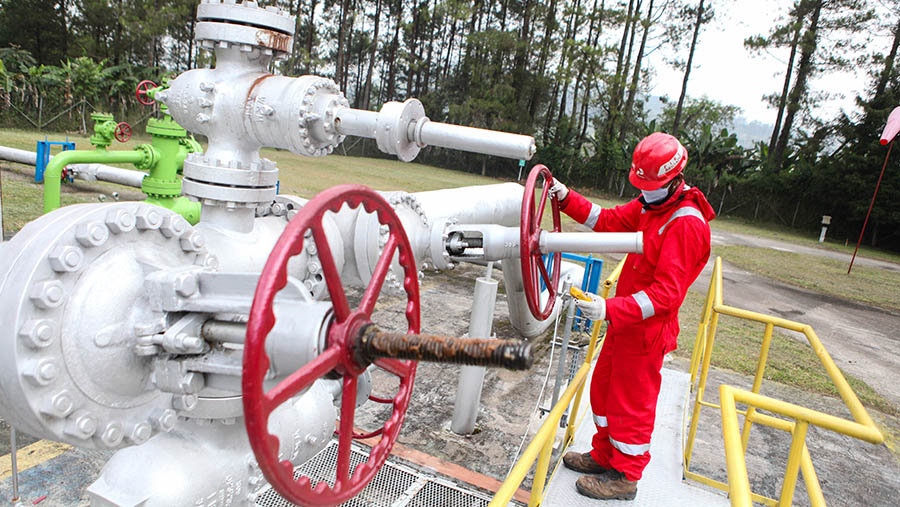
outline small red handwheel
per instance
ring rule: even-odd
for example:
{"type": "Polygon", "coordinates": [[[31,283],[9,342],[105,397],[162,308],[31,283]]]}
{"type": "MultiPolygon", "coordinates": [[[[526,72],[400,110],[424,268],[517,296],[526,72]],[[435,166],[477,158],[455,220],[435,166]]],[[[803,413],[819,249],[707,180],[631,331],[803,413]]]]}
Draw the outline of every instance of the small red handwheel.
{"type": "Polygon", "coordinates": [[[278,493],[294,504],[316,506],[337,505],[355,496],[369,483],[386,459],[397,437],[408,406],[416,370],[416,362],[381,358],[374,363],[399,378],[398,394],[394,397],[392,414],[382,427],[382,438],[371,450],[367,461],[357,466],[351,477],[350,466],[358,377],[367,367],[354,353],[353,344],[360,329],[371,322],[371,315],[395,253],[404,272],[403,286],[407,294],[406,315],[409,334],[420,332],[420,315],[417,271],[413,252],[400,220],[390,205],[377,193],[361,185],[340,185],[321,192],[301,208],[280,237],[267,260],[256,289],[249,317],[243,360],[242,392],[246,427],[250,443],[262,472],[278,493]],[[287,266],[290,258],[303,252],[306,231],[310,231],[318,251],[326,284],[333,306],[333,319],[328,330],[326,350],[315,359],[287,377],[267,393],[263,384],[269,368],[269,359],[265,351],[265,340],[275,323],[273,297],[287,284],[287,266]],[[278,459],[279,440],[268,432],[268,418],[274,409],[307,388],[317,379],[334,370],[344,377],[340,419],[336,479],[332,488],[324,480],[313,487],[309,478],[304,476],[294,480],[294,466],[290,461],[278,459]],[[356,309],[350,309],[326,236],[322,222],[325,211],[336,212],[345,204],[353,208],[362,205],[366,212],[375,213],[380,224],[388,226],[388,238],[370,281],[356,309]]]}
{"type": "Polygon", "coordinates": [[[137,101],[143,105],[148,106],[153,105],[155,101],[149,94],[149,90],[158,87],[153,81],[149,80],[143,80],[137,85],[136,92],[137,101]]]}
{"type": "Polygon", "coordinates": [[[116,125],[114,132],[114,136],[116,140],[123,143],[128,141],[132,134],[132,130],[130,126],[127,122],[121,122],[116,125]]]}
{"type": "MultiPolygon", "coordinates": [[[[554,253],[553,259],[552,274],[547,272],[540,250],[541,223],[553,178],[549,169],[541,163],[532,168],[526,182],[521,212],[520,243],[520,254],[525,297],[532,315],[539,320],[545,320],[551,315],[555,302],[561,267],[561,252],[554,253]],[[539,176],[543,177],[543,185],[541,197],[536,211],[534,205],[536,184],[539,176]],[[548,292],[548,298],[542,310],[540,280],[543,280],[548,292]]],[[[553,225],[552,232],[561,232],[559,205],[557,198],[551,195],[551,206],[553,225]]]]}

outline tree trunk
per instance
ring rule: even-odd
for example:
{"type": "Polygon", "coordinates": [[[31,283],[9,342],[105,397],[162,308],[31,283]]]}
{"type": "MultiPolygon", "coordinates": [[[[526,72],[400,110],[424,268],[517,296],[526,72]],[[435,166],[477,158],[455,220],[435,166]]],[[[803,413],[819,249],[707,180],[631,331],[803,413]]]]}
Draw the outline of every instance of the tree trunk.
{"type": "Polygon", "coordinates": [[[778,140],[773,158],[773,167],[777,168],[781,166],[790,136],[790,133],[795,116],[800,107],[800,103],[806,93],[807,80],[812,71],[812,58],[817,47],[818,37],[818,23],[824,0],[817,0],[814,9],[810,24],[805,33],[801,45],[801,56],[799,61],[797,77],[788,99],[787,114],[778,140]]]}
{"type": "Polygon", "coordinates": [[[686,95],[686,90],[692,65],[692,62],[698,38],[699,32],[702,22],[702,17],[704,9],[704,0],[700,0],[698,7],[698,11],[688,57],[684,74],[682,87],[676,109],[672,130],[673,135],[678,136],[678,130],[680,126],[680,120],[684,102],[686,95]]]}
{"type": "Polygon", "coordinates": [[[898,19],[898,24],[895,28],[893,42],[889,53],[885,60],[884,67],[878,81],[873,99],[876,100],[883,94],[889,81],[894,69],[894,64],[900,43],[900,19],[898,19]]]}
{"type": "Polygon", "coordinates": [[[341,0],[340,7],[338,38],[338,46],[335,81],[336,81],[342,92],[346,93],[346,89],[344,85],[344,59],[345,37],[345,32],[347,5],[346,6],[348,0],[341,0]]]}
{"type": "Polygon", "coordinates": [[[608,115],[605,127],[604,139],[610,139],[615,129],[616,118],[618,113],[618,103],[619,91],[626,46],[628,42],[629,31],[632,21],[632,15],[634,4],[634,0],[629,0],[623,29],[623,33],[618,52],[615,72],[610,90],[608,106],[608,115]]]}
{"type": "Polygon", "coordinates": [[[393,100],[395,97],[396,73],[396,64],[395,59],[399,41],[399,32],[402,21],[403,4],[401,0],[397,0],[395,7],[397,11],[393,37],[390,48],[389,57],[388,81],[385,99],[387,101],[393,100]]]}
{"type": "MultiPolygon", "coordinates": [[[[541,79],[545,76],[546,68],[549,55],[549,49],[552,41],[552,37],[557,25],[556,18],[557,0],[550,0],[550,2],[544,22],[544,33],[541,43],[541,47],[536,74],[536,78],[541,79]]],[[[528,107],[529,114],[529,118],[534,120],[537,114],[537,109],[540,102],[540,89],[533,85],[531,91],[531,96],[528,107]]]]}
{"type": "MultiPolygon", "coordinates": [[[[790,82],[793,71],[793,66],[799,41],[801,31],[803,24],[803,13],[798,12],[798,18],[795,22],[796,26],[791,44],[791,50],[782,91],[779,101],[777,116],[768,148],[770,154],[774,151],[781,128],[785,108],[789,91],[790,82]]],[[[776,169],[772,162],[773,158],[770,155],[767,165],[770,169],[776,169]]]]}
{"type": "Polygon", "coordinates": [[[652,20],[653,0],[650,0],[649,4],[643,33],[638,53],[636,57],[635,66],[624,110],[624,122],[621,130],[619,134],[619,143],[623,142],[627,131],[633,118],[633,108],[639,80],[642,61],[648,35],[652,20]]]}
{"type": "Polygon", "coordinates": [[[307,60],[304,73],[307,74],[311,74],[313,70],[312,65],[313,58],[312,57],[313,46],[315,35],[315,8],[318,0],[310,0],[310,6],[308,28],[308,33],[306,47],[306,54],[307,60]]]}
{"type": "Polygon", "coordinates": [[[369,110],[370,106],[371,89],[376,52],[378,44],[378,37],[380,24],[381,4],[381,0],[376,0],[375,24],[372,42],[369,52],[369,59],[364,90],[362,100],[362,109],[369,110]]]}

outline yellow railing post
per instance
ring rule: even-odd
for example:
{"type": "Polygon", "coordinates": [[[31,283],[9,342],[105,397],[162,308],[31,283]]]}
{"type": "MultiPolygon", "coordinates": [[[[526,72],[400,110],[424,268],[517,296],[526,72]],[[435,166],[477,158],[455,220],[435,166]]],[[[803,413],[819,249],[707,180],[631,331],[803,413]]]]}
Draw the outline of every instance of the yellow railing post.
{"type": "Polygon", "coordinates": [[[734,397],[734,387],[723,384],[719,386],[722,420],[722,427],[727,466],[728,488],[732,506],[751,506],[749,481],[745,462],[740,447],[737,416],[734,397]]]}
{"type": "MultiPolygon", "coordinates": [[[[766,326],[757,366],[756,374],[752,388],[752,392],[759,394],[764,374],[773,333],[774,327],[773,323],[767,323],[766,326]]],[[[749,439],[752,422],[752,417],[756,410],[755,407],[748,407],[742,432],[742,444],[743,452],[746,453],[749,439]]]]}
{"type": "Polygon", "coordinates": [[[805,439],[808,427],[808,422],[801,420],[796,422],[792,435],[792,442],[789,453],[785,476],[783,482],[781,495],[779,501],[779,507],[789,507],[792,503],[802,456],[805,445],[805,439]]]}
{"type": "Polygon", "coordinates": [[[544,444],[538,459],[529,500],[529,507],[537,507],[541,502],[545,486],[547,473],[549,468],[549,464],[555,438],[551,435],[544,444]]]}

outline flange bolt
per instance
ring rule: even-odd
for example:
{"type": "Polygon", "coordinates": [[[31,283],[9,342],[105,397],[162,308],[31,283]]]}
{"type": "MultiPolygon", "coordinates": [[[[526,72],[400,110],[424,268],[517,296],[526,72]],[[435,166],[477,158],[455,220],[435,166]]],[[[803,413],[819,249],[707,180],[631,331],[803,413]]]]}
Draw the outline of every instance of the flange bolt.
{"type": "Polygon", "coordinates": [[[201,233],[195,230],[192,230],[182,236],[180,242],[182,249],[187,252],[197,252],[203,249],[205,245],[205,241],[201,233]]]}
{"type": "Polygon", "coordinates": [[[199,289],[199,282],[196,275],[190,272],[183,272],[175,275],[173,282],[174,288],[177,294],[182,297],[190,297],[197,293],[199,289]]]}
{"type": "Polygon", "coordinates": [[[172,409],[156,409],[151,415],[150,422],[154,429],[163,432],[168,432],[173,429],[177,421],[177,417],[176,412],[172,409]]]}
{"type": "Polygon", "coordinates": [[[50,254],[48,259],[53,270],[60,273],[77,271],[81,266],[83,259],[83,255],[82,250],[74,246],[66,245],[57,245],[50,254]]]}
{"type": "Polygon", "coordinates": [[[146,422],[140,422],[133,425],[131,429],[126,436],[126,439],[131,443],[135,445],[139,445],[147,441],[152,435],[152,430],[151,425],[146,422]]]}
{"type": "Polygon", "coordinates": [[[117,209],[109,212],[106,216],[105,223],[113,233],[119,234],[129,232],[135,228],[135,216],[129,211],[122,209],[117,209]]]}
{"type": "Polygon", "coordinates": [[[159,231],[167,238],[180,237],[187,229],[188,223],[180,216],[175,216],[171,215],[164,217],[159,231]]]}
{"type": "Polygon", "coordinates": [[[121,443],[124,436],[124,429],[122,424],[117,421],[113,421],[105,424],[100,431],[100,441],[106,446],[111,448],[117,446],[121,443]]]}
{"type": "Polygon", "coordinates": [[[162,215],[158,210],[147,208],[143,208],[136,214],[136,225],[139,230],[150,230],[157,229],[161,226],[163,219],[162,215]]]}
{"type": "Polygon", "coordinates": [[[33,303],[38,307],[44,309],[49,309],[58,307],[63,301],[65,296],[65,289],[62,283],[57,280],[48,280],[33,283],[29,296],[33,303]]]}
{"type": "Polygon", "coordinates": [[[79,224],[76,228],[75,237],[78,242],[85,247],[95,247],[100,246],[106,242],[109,236],[109,230],[101,222],[96,221],[92,222],[79,224]]]}
{"type": "Polygon", "coordinates": [[[74,408],[74,403],[71,396],[67,390],[63,390],[45,400],[41,407],[40,411],[46,415],[61,418],[66,417],[74,408]]]}
{"type": "Polygon", "coordinates": [[[23,376],[36,386],[46,386],[56,379],[59,373],[59,369],[55,361],[50,358],[44,358],[29,367],[23,372],[23,376]]]}
{"type": "Polygon", "coordinates": [[[98,424],[96,419],[86,410],[80,410],[75,412],[67,418],[64,430],[65,434],[78,438],[85,439],[89,438],[96,433],[98,424]]]}
{"type": "Polygon", "coordinates": [[[19,335],[23,340],[27,346],[33,349],[38,349],[46,347],[52,343],[55,329],[55,325],[52,320],[43,319],[39,320],[31,320],[26,322],[19,331],[19,335]]]}

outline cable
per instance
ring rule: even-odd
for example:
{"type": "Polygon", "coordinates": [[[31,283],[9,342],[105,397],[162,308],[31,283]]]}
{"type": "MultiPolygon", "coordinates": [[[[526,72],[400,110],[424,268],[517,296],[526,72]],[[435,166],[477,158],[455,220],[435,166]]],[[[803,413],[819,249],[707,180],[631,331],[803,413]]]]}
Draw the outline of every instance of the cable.
{"type": "Polygon", "coordinates": [[[565,308],[564,306],[557,314],[556,320],[554,326],[554,330],[553,337],[551,341],[551,347],[550,356],[544,381],[539,394],[535,408],[529,416],[527,427],[508,471],[507,477],[515,466],[529,433],[533,416],[539,410],[552,368],[552,364],[559,322],[565,308]]]}

